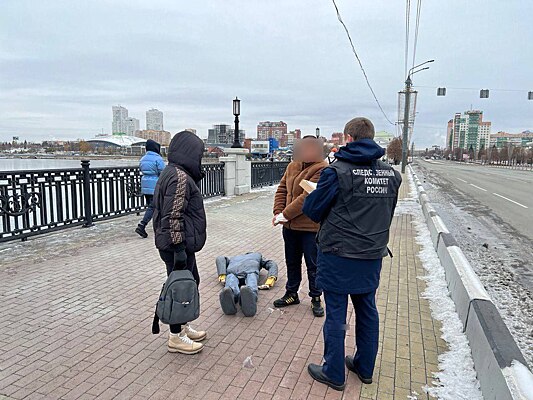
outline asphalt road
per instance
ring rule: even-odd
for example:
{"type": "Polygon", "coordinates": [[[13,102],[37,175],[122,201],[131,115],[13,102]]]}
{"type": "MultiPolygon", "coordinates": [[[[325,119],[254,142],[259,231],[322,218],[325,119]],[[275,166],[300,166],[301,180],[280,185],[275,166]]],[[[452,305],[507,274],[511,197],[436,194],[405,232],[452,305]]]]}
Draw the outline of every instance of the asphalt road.
{"type": "Polygon", "coordinates": [[[459,191],[491,209],[493,213],[509,224],[519,233],[533,240],[533,171],[524,171],[498,168],[440,160],[430,160],[420,159],[416,162],[422,167],[448,181],[459,191]]]}

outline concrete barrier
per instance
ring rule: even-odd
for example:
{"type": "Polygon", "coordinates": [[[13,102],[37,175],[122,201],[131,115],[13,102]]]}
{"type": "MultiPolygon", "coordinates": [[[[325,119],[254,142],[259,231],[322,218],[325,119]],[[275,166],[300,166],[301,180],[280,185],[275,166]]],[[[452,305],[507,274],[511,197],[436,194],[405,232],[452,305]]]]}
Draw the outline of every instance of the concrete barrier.
{"type": "Polygon", "coordinates": [[[431,214],[428,213],[428,217],[426,219],[429,229],[434,248],[437,249],[438,243],[440,238],[442,234],[449,234],[449,232],[440,216],[431,214]]]}
{"type": "Polygon", "coordinates": [[[533,376],[519,348],[481,282],[460,248],[457,242],[431,204],[427,195],[417,176],[409,165],[410,172],[413,178],[417,189],[419,201],[440,261],[444,269],[450,295],[455,304],[456,310],[462,322],[465,333],[469,341],[475,368],[485,400],[533,400],[533,376]]]}

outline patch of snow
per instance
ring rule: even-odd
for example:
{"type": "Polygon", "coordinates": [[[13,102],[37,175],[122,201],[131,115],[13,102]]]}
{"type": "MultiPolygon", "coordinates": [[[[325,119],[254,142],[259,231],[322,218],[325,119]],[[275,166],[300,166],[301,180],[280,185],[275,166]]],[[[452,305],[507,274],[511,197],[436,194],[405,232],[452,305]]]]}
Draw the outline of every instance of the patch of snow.
{"type": "MultiPolygon", "coordinates": [[[[463,326],[455,310],[455,305],[449,294],[444,271],[437,254],[434,249],[428,227],[425,221],[419,204],[415,204],[412,200],[407,199],[406,203],[411,205],[402,206],[403,201],[399,201],[399,212],[405,211],[414,216],[413,221],[417,234],[416,241],[422,247],[418,255],[427,274],[419,279],[426,281],[426,289],[421,295],[429,301],[432,317],[442,323],[441,337],[448,344],[449,350],[438,356],[439,372],[433,373],[436,380],[431,383],[435,386],[427,386],[423,389],[430,395],[439,399],[448,400],[466,399],[471,400],[483,400],[476,374],[470,348],[466,336],[463,332],[463,326]]],[[[417,192],[412,177],[408,175],[411,197],[417,192]]]]}
{"type": "Polygon", "coordinates": [[[514,398],[518,400],[533,400],[533,374],[528,368],[515,359],[511,364],[511,367],[507,367],[502,370],[514,398]]]}

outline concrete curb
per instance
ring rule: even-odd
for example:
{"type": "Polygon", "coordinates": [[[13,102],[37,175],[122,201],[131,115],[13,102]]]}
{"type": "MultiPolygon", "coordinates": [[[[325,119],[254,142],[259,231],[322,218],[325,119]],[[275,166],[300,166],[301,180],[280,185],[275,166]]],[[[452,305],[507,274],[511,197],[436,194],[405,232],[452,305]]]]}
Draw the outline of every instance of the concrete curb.
{"type": "Polygon", "coordinates": [[[451,297],[455,304],[457,312],[463,324],[464,330],[469,341],[475,367],[483,395],[486,400],[533,400],[533,390],[530,385],[533,380],[533,376],[519,348],[481,282],[460,248],[457,242],[431,204],[427,195],[419,179],[409,165],[410,172],[418,192],[418,197],[427,224],[430,231],[432,241],[445,272],[447,282],[451,297]]]}

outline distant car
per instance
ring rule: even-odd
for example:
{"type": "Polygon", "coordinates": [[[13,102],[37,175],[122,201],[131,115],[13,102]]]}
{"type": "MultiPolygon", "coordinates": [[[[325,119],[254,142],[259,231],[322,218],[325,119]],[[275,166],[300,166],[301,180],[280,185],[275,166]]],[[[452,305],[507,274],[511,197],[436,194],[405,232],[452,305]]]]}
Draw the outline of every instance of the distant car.
{"type": "Polygon", "coordinates": [[[431,158],[429,156],[425,156],[426,161],[427,160],[431,158]]]}

